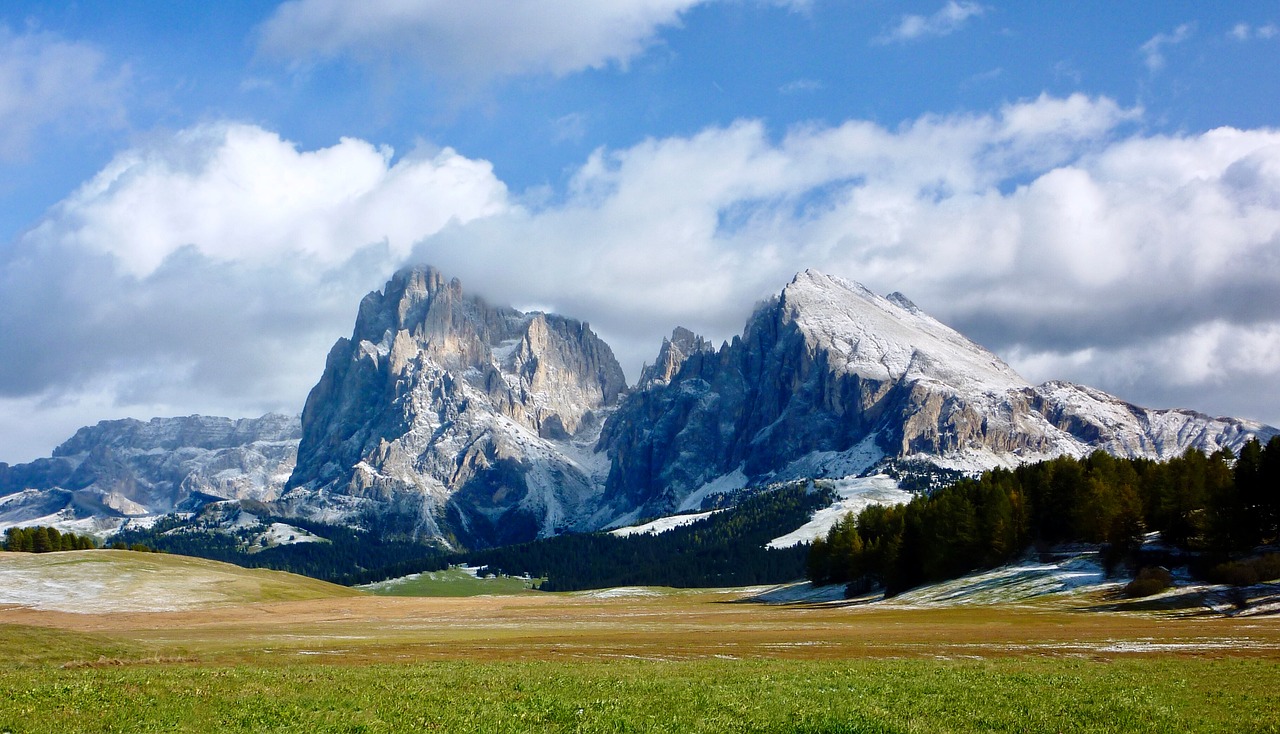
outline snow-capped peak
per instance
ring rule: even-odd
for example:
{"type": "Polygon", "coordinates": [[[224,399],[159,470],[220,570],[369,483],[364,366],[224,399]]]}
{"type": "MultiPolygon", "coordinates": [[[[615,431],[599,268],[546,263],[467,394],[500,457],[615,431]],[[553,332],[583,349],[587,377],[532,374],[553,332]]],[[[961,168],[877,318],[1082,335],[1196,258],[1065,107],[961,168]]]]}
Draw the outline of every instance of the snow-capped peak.
{"type": "Polygon", "coordinates": [[[883,298],[858,283],[808,269],[796,275],[780,296],[783,318],[797,324],[813,345],[827,350],[833,367],[874,380],[932,379],[963,391],[998,392],[1031,386],[997,356],[928,315],[899,292],[883,298]]]}

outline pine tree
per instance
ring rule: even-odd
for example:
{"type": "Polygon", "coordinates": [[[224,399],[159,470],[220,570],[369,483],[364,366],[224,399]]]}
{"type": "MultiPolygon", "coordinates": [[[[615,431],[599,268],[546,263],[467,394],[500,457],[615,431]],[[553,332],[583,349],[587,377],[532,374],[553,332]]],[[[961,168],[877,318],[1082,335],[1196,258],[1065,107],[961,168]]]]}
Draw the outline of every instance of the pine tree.
{"type": "Polygon", "coordinates": [[[49,529],[43,526],[35,528],[32,541],[32,551],[36,553],[43,553],[52,551],[49,533],[49,529]]]}
{"type": "Polygon", "coordinates": [[[1262,453],[1259,494],[1260,508],[1264,541],[1275,541],[1280,540],[1280,492],[1280,436],[1274,436],[1268,442],[1262,453]]]}

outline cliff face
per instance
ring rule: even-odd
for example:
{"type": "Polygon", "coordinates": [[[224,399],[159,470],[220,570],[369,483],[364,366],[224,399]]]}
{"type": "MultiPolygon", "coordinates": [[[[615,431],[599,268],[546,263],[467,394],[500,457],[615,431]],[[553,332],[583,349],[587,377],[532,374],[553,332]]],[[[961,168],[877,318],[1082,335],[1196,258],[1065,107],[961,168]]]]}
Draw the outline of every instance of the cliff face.
{"type": "Polygon", "coordinates": [[[112,528],[125,518],[158,515],[216,499],[247,499],[270,501],[278,497],[293,469],[301,430],[296,416],[269,415],[256,419],[232,419],[202,416],[105,421],[82,429],[53,451],[53,457],[10,467],[0,465],[0,526],[40,522],[86,531],[112,528]]]}
{"type": "Polygon", "coordinates": [[[599,491],[601,470],[589,449],[600,429],[602,414],[614,406],[626,380],[610,349],[585,324],[558,316],[489,306],[429,267],[398,272],[381,292],[369,294],[362,302],[352,338],[339,340],[330,352],[323,377],[308,398],[302,417],[303,434],[298,463],[285,498],[286,506],[298,513],[342,519],[371,515],[403,532],[455,540],[473,546],[520,541],[586,525],[599,491]]]}
{"type": "Polygon", "coordinates": [[[927,315],[899,293],[884,299],[849,281],[809,271],[799,274],[778,297],[758,307],[741,337],[714,352],[688,333],[665,342],[655,367],[607,423],[599,445],[612,459],[606,494],[617,512],[639,507],[638,517],[696,507],[707,493],[775,479],[859,474],[885,458],[919,459],[947,467],[975,470],[1064,454],[1083,455],[1100,448],[1122,456],[1171,457],[1188,449],[1237,448],[1254,435],[1271,436],[1275,429],[1235,419],[1216,419],[1186,411],[1155,411],[1138,408],[1094,389],[1058,382],[1033,387],[996,356],[927,315]]]}

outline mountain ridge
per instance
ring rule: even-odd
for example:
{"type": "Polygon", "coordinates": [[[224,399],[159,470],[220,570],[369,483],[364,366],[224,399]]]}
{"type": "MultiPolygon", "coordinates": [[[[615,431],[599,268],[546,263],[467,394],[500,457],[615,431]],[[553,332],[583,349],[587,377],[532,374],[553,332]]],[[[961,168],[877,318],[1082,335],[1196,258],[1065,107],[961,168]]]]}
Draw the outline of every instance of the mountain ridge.
{"type": "Polygon", "coordinates": [[[15,467],[0,465],[0,523],[49,517],[51,509],[81,519],[103,513],[117,519],[173,511],[185,503],[246,498],[271,502],[281,514],[365,526],[446,544],[481,547],[617,526],[679,510],[698,510],[706,499],[745,487],[795,479],[856,476],[893,462],[919,462],[968,471],[1102,449],[1123,456],[1166,458],[1189,449],[1237,449],[1253,435],[1265,440],[1277,430],[1258,423],[1179,410],[1144,409],[1098,390],[1058,380],[1032,386],[999,357],[924,312],[900,292],[880,297],[856,282],[806,269],[754,309],[741,334],[718,347],[678,326],[630,388],[608,345],[584,321],[488,304],[431,266],[404,268],[360,302],[351,336],[337,339],[299,419],[279,416],[241,421],[198,417],[116,422],[111,430],[83,428],[46,459],[15,467]],[[83,466],[96,467],[94,477],[75,477],[83,466]]]}

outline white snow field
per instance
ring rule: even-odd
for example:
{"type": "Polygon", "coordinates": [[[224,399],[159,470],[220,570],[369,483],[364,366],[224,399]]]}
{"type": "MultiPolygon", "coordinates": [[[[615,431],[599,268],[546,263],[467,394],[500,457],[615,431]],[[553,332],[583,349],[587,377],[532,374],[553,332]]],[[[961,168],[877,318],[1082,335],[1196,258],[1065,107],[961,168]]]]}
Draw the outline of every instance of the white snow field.
{"type": "Polygon", "coordinates": [[[1107,579],[1094,553],[1084,553],[1060,561],[1044,563],[1025,561],[967,575],[960,578],[910,590],[885,601],[889,606],[924,607],[983,605],[1020,602],[1051,594],[1070,591],[1087,591],[1121,587],[1129,580],[1107,579]]]}
{"type": "Polygon", "coordinates": [[[644,524],[625,527],[612,530],[610,534],[619,537],[628,537],[636,535],[656,535],[680,527],[692,524],[715,514],[721,510],[714,510],[706,512],[676,515],[659,518],[644,524]]]}

